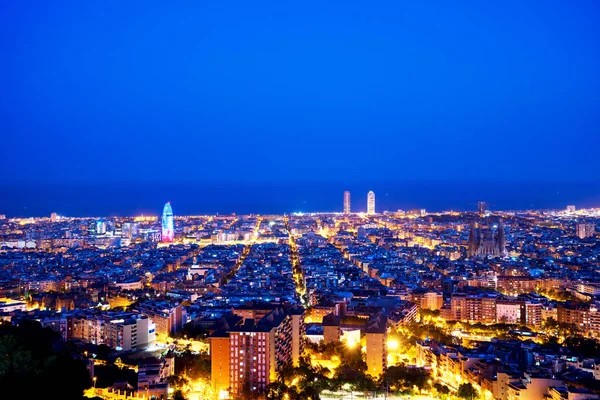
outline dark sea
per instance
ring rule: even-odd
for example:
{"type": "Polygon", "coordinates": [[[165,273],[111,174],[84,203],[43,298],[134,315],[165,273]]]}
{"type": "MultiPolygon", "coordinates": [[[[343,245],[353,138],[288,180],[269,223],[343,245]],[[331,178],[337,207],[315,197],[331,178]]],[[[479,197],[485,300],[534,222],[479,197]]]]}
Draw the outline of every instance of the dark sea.
{"type": "Polygon", "coordinates": [[[316,183],[283,182],[279,183],[163,183],[63,184],[0,184],[0,213],[9,217],[29,217],[48,216],[53,212],[66,216],[113,216],[160,215],[165,202],[170,201],[175,215],[214,214],[278,214],[298,212],[341,212],[344,189],[351,192],[352,211],[365,211],[367,192],[372,189],[376,195],[376,212],[424,208],[429,211],[442,211],[449,210],[462,211],[477,210],[477,201],[486,201],[493,210],[562,209],[571,203],[579,208],[600,207],[600,181],[581,183],[536,183],[382,182],[370,184],[316,183]]]}

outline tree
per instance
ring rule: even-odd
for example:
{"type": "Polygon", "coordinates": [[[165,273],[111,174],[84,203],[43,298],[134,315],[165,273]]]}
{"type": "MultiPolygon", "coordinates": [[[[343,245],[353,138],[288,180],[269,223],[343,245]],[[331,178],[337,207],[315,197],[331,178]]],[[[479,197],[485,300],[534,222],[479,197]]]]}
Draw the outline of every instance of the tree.
{"type": "Polygon", "coordinates": [[[111,352],[111,348],[104,344],[102,344],[97,347],[95,351],[96,353],[96,358],[102,360],[108,360],[111,352]]]}
{"type": "Polygon", "coordinates": [[[185,385],[189,384],[189,380],[183,376],[176,375],[172,375],[167,378],[170,387],[174,387],[176,389],[180,389],[184,387],[185,385]]]}
{"type": "Polygon", "coordinates": [[[435,384],[434,382],[433,388],[439,393],[444,395],[448,395],[450,393],[450,389],[446,386],[442,384],[436,382],[435,384]]]}
{"type": "Polygon", "coordinates": [[[479,397],[479,393],[478,392],[473,386],[471,383],[464,383],[459,386],[457,393],[457,396],[464,399],[469,400],[475,399],[479,397]]]}
{"type": "Polygon", "coordinates": [[[571,336],[566,338],[563,344],[563,346],[567,348],[574,353],[583,358],[592,358],[597,356],[600,352],[600,343],[594,339],[588,338],[583,337],[578,335],[579,336],[571,336]]]}
{"type": "Polygon", "coordinates": [[[454,339],[452,335],[448,334],[446,329],[443,329],[434,325],[425,324],[417,323],[412,323],[407,327],[407,331],[410,332],[411,338],[410,337],[411,342],[418,340],[422,340],[427,338],[432,339],[440,343],[448,345],[452,344],[454,339]]]}
{"type": "Polygon", "coordinates": [[[37,321],[24,321],[18,326],[0,325],[0,387],[3,393],[19,393],[19,398],[45,398],[50,393],[60,394],[61,399],[81,399],[84,389],[91,387],[91,379],[84,363],[79,359],[75,359],[69,352],[69,348],[61,340],[60,335],[48,328],[43,328],[37,321]]]}
{"type": "MultiPolygon", "coordinates": [[[[266,400],[281,400],[285,399],[294,400],[300,400],[308,398],[300,395],[293,387],[289,387],[285,385],[282,382],[278,381],[272,383],[268,385],[266,393],[266,400]]],[[[244,399],[249,397],[243,397],[244,399]]]]}
{"type": "Polygon", "coordinates": [[[548,318],[543,322],[543,327],[548,333],[548,334],[557,336],[563,338],[574,336],[578,334],[578,329],[576,325],[557,321],[553,318],[548,318]]]}
{"type": "Polygon", "coordinates": [[[291,363],[292,362],[289,362],[281,368],[278,373],[278,375],[279,379],[284,386],[287,384],[292,380],[295,373],[295,369],[291,363]]]}
{"type": "Polygon", "coordinates": [[[420,320],[429,319],[437,317],[439,317],[441,311],[437,310],[425,309],[421,309],[419,312],[420,320]]]}
{"type": "Polygon", "coordinates": [[[334,378],[336,387],[338,388],[343,386],[348,383],[353,390],[362,391],[372,391],[376,389],[376,385],[372,378],[364,372],[364,369],[359,369],[347,363],[343,363],[336,369],[334,378]]]}
{"type": "Polygon", "coordinates": [[[293,392],[288,392],[288,396],[291,400],[296,398],[301,399],[320,400],[320,393],[324,390],[333,388],[332,382],[328,379],[329,369],[321,366],[312,366],[305,357],[301,357],[299,367],[294,368],[292,375],[295,381],[295,387],[287,388],[293,392]]]}
{"type": "Polygon", "coordinates": [[[11,335],[8,335],[0,337],[0,354],[3,355],[0,359],[0,376],[20,375],[27,374],[33,371],[35,368],[31,352],[18,344],[16,338],[11,335]]]}
{"type": "Polygon", "coordinates": [[[175,364],[175,369],[176,375],[184,374],[192,380],[202,379],[209,380],[210,378],[210,356],[203,354],[194,354],[188,349],[179,355],[176,355],[175,364]]]}
{"type": "Polygon", "coordinates": [[[382,382],[384,386],[395,388],[396,390],[403,391],[410,389],[415,386],[420,389],[424,389],[429,387],[430,372],[422,368],[409,368],[403,364],[389,367],[382,376],[382,382]]]}
{"type": "Polygon", "coordinates": [[[267,400],[280,400],[282,399],[286,389],[286,386],[279,381],[277,381],[269,384],[267,388],[267,392],[266,397],[267,400]]]}

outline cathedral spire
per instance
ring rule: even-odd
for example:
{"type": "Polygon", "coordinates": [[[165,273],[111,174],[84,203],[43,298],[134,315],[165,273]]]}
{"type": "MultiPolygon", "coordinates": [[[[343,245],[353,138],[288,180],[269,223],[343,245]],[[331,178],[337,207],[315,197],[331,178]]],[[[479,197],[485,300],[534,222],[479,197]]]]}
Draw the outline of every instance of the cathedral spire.
{"type": "Polygon", "coordinates": [[[500,219],[498,225],[498,243],[499,251],[501,256],[505,255],[506,251],[506,243],[504,227],[503,221],[504,220],[500,219]]]}
{"type": "Polygon", "coordinates": [[[468,256],[470,257],[474,256],[477,252],[477,250],[478,238],[476,238],[475,229],[475,223],[471,222],[469,238],[468,245],[468,256]]]}

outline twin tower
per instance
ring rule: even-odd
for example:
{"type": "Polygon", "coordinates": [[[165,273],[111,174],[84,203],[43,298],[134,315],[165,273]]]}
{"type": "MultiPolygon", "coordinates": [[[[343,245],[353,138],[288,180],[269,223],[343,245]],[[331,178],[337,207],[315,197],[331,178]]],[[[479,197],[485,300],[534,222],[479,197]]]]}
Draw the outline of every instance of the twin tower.
{"type": "MultiPolygon", "coordinates": [[[[367,195],[367,214],[371,215],[375,215],[375,195],[373,191],[369,191],[367,195]]],[[[344,214],[351,214],[351,195],[349,191],[344,191],[344,197],[343,210],[344,214]]]]}

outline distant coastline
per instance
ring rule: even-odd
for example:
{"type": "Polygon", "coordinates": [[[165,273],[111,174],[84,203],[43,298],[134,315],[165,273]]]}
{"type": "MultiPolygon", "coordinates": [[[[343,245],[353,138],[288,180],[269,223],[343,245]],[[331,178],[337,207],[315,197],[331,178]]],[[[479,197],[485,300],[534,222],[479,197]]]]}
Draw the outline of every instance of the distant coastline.
{"type": "Polygon", "coordinates": [[[160,215],[165,201],[172,201],[174,215],[226,214],[279,214],[299,212],[342,212],[343,190],[351,191],[352,212],[366,211],[366,195],[369,190],[375,191],[377,212],[423,208],[429,211],[474,211],[477,207],[477,201],[486,201],[493,210],[562,209],[571,203],[578,208],[600,207],[600,182],[582,183],[542,183],[402,182],[379,182],[374,184],[312,183],[283,182],[279,183],[208,183],[204,184],[174,183],[48,184],[0,184],[0,213],[10,217],[35,217],[48,216],[53,212],[66,216],[111,216],[160,215]]]}

